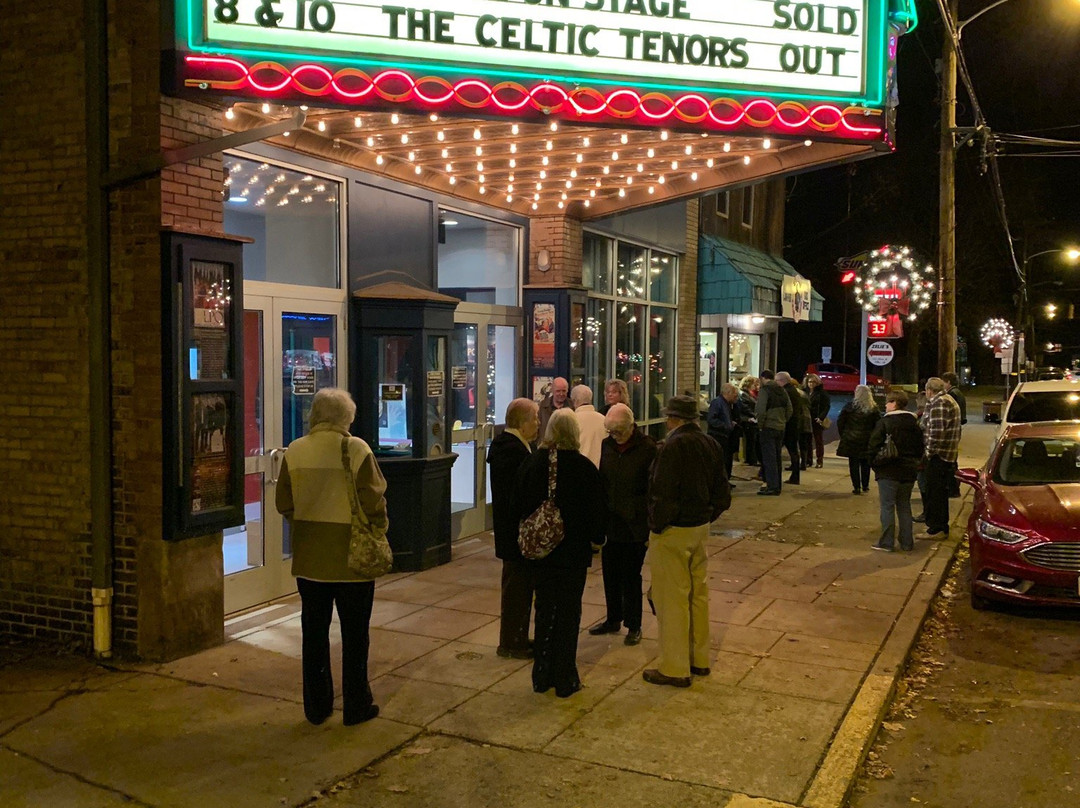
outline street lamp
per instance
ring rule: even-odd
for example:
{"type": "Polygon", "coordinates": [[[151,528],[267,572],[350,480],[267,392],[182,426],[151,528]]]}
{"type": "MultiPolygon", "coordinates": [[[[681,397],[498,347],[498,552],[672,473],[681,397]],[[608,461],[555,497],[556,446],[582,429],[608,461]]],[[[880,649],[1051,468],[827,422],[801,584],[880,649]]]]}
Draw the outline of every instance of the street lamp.
{"type": "MultiPolygon", "coordinates": [[[[1021,334],[1030,334],[1030,344],[1034,353],[1035,339],[1034,318],[1029,306],[1029,289],[1042,284],[1033,284],[1029,282],[1029,266],[1034,258],[1049,255],[1063,255],[1070,264],[1075,264],[1080,258],[1080,249],[1071,247],[1067,248],[1054,248],[1040,251],[1025,257],[1021,267],[1020,279],[1021,283],[1018,305],[1018,329],[1021,334]]],[[[1046,305],[1044,311],[1047,319],[1054,319],[1057,313],[1057,306],[1052,303],[1046,305]]],[[[1017,361],[1019,364],[1019,352],[1017,352],[1017,361]]]]}

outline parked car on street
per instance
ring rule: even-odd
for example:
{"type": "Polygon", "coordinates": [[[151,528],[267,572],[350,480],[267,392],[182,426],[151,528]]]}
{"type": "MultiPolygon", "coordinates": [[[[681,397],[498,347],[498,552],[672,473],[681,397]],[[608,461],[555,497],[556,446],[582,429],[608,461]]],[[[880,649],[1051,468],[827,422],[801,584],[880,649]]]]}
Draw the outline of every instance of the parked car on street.
{"type": "Polygon", "coordinates": [[[1011,424],[1049,421],[1080,421],[1080,378],[1056,380],[1021,382],[1013,391],[1008,401],[1001,419],[1001,425],[998,431],[999,438],[1011,424]]]}
{"type": "MultiPolygon", "coordinates": [[[[860,382],[860,374],[859,369],[851,365],[836,363],[813,363],[807,366],[806,373],[815,373],[822,379],[822,387],[826,392],[853,393],[856,387],[860,382]]],[[[866,384],[871,387],[876,395],[883,396],[887,393],[887,383],[885,379],[867,372],[866,384]]]]}
{"type": "Polygon", "coordinates": [[[958,480],[975,488],[974,504],[966,529],[970,548],[972,606],[978,609],[986,608],[991,600],[1039,605],[1080,607],[1080,427],[1074,422],[1015,424],[1007,428],[982,469],[966,468],[957,471],[958,480]]]}

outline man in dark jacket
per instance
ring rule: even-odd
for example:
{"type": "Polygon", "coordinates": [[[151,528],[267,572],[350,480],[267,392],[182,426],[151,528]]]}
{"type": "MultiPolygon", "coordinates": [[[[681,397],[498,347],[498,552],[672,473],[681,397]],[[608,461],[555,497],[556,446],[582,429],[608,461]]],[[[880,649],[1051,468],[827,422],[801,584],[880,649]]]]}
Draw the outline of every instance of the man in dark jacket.
{"type": "Polygon", "coordinates": [[[786,424],[793,417],[793,404],[783,388],[775,380],[771,370],[763,370],[760,376],[761,383],[755,411],[759,434],[759,442],[761,450],[761,460],[764,484],[758,492],[759,495],[779,495],[781,491],[781,452],[786,424]]]}
{"type": "Polygon", "coordinates": [[[650,475],[649,495],[650,561],[652,576],[652,591],[659,627],[660,656],[658,668],[643,671],[643,679],[652,684],[690,687],[692,675],[709,675],[709,642],[706,540],[711,522],[730,506],[730,491],[719,446],[698,427],[697,401],[693,396],[676,396],[669,400],[663,412],[667,419],[668,435],[659,450],[650,475]]]}
{"type": "Polygon", "coordinates": [[[530,456],[530,444],[536,437],[539,424],[537,404],[528,398],[517,398],[509,404],[506,414],[506,429],[492,441],[487,458],[490,468],[495,554],[503,563],[501,582],[500,638],[497,654],[505,658],[527,659],[532,657],[528,637],[534,590],[532,566],[522,557],[518,544],[518,516],[513,499],[519,469],[530,456]]]}
{"type": "Polygon", "coordinates": [[[941,378],[944,382],[946,386],[945,392],[956,402],[960,410],[961,419],[960,421],[961,425],[967,424],[966,413],[966,398],[958,387],[959,381],[958,375],[952,372],[948,372],[941,375],[941,378]]]}
{"type": "Polygon", "coordinates": [[[589,633],[593,635],[617,633],[624,624],[629,631],[623,642],[627,645],[638,645],[641,639],[642,599],[642,567],[647,549],[648,527],[647,500],[650,469],[657,453],[655,441],[635,426],[633,412],[623,403],[612,404],[605,418],[605,427],[609,435],[601,444],[600,473],[605,482],[607,498],[606,542],[602,551],[602,571],[607,609],[606,619],[590,628],[589,633]]]}
{"type": "Polygon", "coordinates": [[[784,433],[784,446],[788,453],[791,464],[788,469],[791,473],[786,483],[796,485],[800,485],[800,472],[802,466],[800,436],[801,422],[809,409],[808,401],[800,392],[797,384],[787,372],[781,371],[776,374],[775,382],[783,388],[791,403],[792,409],[790,416],[785,424],[784,433]]]}
{"type": "Polygon", "coordinates": [[[724,454],[725,468],[729,481],[732,473],[734,455],[737,451],[738,443],[738,425],[734,407],[738,397],[738,389],[732,384],[726,383],[721,386],[721,394],[711,402],[706,419],[708,434],[716,440],[724,454]]]}

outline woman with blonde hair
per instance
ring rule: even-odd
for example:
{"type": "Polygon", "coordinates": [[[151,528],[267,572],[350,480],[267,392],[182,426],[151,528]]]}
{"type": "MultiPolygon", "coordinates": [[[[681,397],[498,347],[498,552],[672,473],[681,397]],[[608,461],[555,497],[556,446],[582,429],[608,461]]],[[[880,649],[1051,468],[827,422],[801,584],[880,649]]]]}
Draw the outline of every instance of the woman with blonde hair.
{"type": "Polygon", "coordinates": [[[596,411],[605,416],[612,406],[617,403],[621,403],[629,407],[630,403],[629,389],[627,384],[623,379],[614,378],[606,381],[604,387],[604,404],[596,411]]]}
{"type": "Polygon", "coordinates": [[[550,463],[555,462],[554,500],[559,509],[564,526],[564,538],[545,558],[531,561],[534,571],[535,603],[534,662],[532,676],[534,692],[542,693],[554,687],[558,698],[568,697],[582,688],[575,660],[581,620],[581,604],[588,569],[591,564],[593,544],[602,545],[607,512],[603,483],[597,467],[579,452],[579,426],[576,416],[568,408],[553,411],[538,450],[522,465],[517,486],[518,517],[523,518],[533,513],[548,497],[550,463]]]}
{"type": "Polygon", "coordinates": [[[759,388],[759,380],[756,376],[747,375],[742,378],[739,384],[739,394],[734,407],[743,436],[743,445],[744,463],[753,466],[759,465],[758,436],[758,427],[755,413],[757,392],[759,388]]]}
{"type": "Polygon", "coordinates": [[[869,387],[865,385],[858,385],[855,389],[853,400],[845,405],[838,417],[837,424],[841,440],[836,455],[848,458],[850,475],[854,494],[860,494],[869,491],[870,469],[869,441],[876,425],[881,416],[869,387]]]}
{"type": "MultiPolygon", "coordinates": [[[[823,433],[825,429],[825,423],[828,419],[831,403],[830,397],[824,389],[821,379],[817,374],[808,374],[804,380],[809,395],[813,445],[816,455],[816,468],[823,468],[824,448],[823,433]]],[[[809,453],[807,458],[809,462],[809,453]]]]}

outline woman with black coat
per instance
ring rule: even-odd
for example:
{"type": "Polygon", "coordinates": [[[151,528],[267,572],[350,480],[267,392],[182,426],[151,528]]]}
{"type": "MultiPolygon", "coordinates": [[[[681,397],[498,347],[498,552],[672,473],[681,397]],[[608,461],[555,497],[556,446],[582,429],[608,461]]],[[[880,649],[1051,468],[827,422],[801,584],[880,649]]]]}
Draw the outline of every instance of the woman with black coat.
{"type": "Polygon", "coordinates": [[[735,412],[743,435],[744,455],[744,464],[752,466],[760,466],[758,439],[758,426],[756,418],[756,397],[759,386],[758,377],[746,376],[739,382],[740,392],[735,407],[735,412]]]}
{"type": "Polygon", "coordinates": [[[582,688],[575,661],[581,618],[581,603],[587,572],[592,560],[592,544],[603,545],[606,514],[604,487],[600,473],[594,464],[579,453],[580,429],[572,410],[553,411],[540,447],[523,465],[518,479],[517,494],[518,514],[523,518],[534,512],[548,496],[548,477],[551,452],[556,453],[556,480],[554,498],[564,524],[564,539],[546,558],[532,561],[535,585],[535,617],[533,689],[540,694],[554,687],[559,698],[568,697],[582,688]]]}
{"type": "Polygon", "coordinates": [[[843,407],[837,421],[840,438],[837,455],[848,458],[850,474],[854,495],[869,491],[870,465],[869,440],[874,428],[881,416],[874,401],[869,386],[859,385],[855,388],[854,399],[843,407]]]}
{"type": "Polygon", "coordinates": [[[820,377],[816,374],[808,374],[804,381],[809,391],[810,410],[812,419],[812,428],[813,442],[816,455],[816,468],[823,468],[824,449],[823,433],[825,428],[824,422],[828,417],[831,405],[830,397],[824,389],[820,377]]]}
{"type": "Polygon", "coordinates": [[[924,449],[924,437],[915,414],[907,411],[908,397],[902,390],[888,393],[885,416],[880,419],[872,432],[868,445],[879,489],[881,534],[873,549],[891,552],[894,548],[894,517],[899,526],[899,542],[902,550],[914,550],[913,523],[910,499],[924,449]],[[894,445],[897,456],[893,458],[877,458],[888,437],[894,445]]]}

